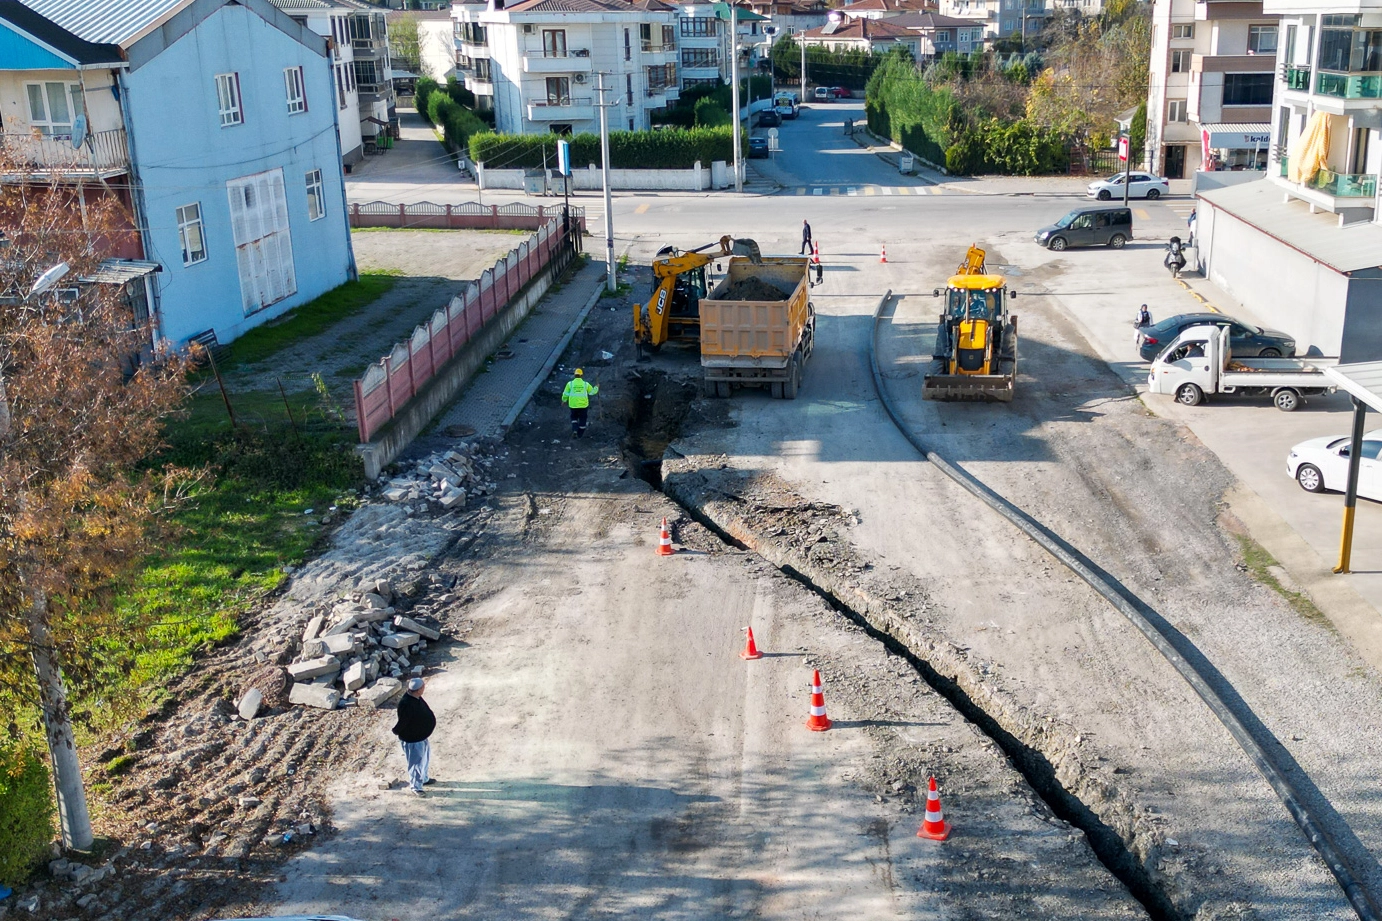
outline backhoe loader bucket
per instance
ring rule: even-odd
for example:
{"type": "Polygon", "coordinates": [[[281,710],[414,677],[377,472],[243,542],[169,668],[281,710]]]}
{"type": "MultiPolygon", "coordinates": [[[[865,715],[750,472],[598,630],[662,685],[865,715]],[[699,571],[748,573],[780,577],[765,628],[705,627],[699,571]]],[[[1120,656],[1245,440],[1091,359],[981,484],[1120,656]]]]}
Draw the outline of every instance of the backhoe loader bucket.
{"type": "Polygon", "coordinates": [[[744,256],[748,258],[752,264],[762,264],[761,250],[756,241],[749,239],[736,239],[733,243],[731,255],[744,256]]]}

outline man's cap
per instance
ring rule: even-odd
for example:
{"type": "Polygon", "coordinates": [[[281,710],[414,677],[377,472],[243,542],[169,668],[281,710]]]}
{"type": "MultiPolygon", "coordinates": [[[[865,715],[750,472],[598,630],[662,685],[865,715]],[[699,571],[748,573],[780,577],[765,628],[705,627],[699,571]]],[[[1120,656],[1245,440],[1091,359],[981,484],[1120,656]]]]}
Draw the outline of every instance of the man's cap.
{"type": "Polygon", "coordinates": [[[574,370],[574,375],[578,377],[583,376],[583,369],[578,368],[574,370]]]}
{"type": "Polygon", "coordinates": [[[423,689],[425,683],[422,678],[416,677],[408,681],[407,688],[410,691],[419,691],[423,689]]]}

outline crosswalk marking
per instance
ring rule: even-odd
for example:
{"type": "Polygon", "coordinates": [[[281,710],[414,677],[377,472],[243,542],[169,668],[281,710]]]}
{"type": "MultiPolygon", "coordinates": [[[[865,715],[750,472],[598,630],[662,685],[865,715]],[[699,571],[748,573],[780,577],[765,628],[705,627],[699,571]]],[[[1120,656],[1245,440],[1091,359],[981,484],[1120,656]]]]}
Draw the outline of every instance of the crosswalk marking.
{"type": "Polygon", "coordinates": [[[881,191],[883,195],[891,195],[895,193],[892,187],[882,187],[881,191]]]}

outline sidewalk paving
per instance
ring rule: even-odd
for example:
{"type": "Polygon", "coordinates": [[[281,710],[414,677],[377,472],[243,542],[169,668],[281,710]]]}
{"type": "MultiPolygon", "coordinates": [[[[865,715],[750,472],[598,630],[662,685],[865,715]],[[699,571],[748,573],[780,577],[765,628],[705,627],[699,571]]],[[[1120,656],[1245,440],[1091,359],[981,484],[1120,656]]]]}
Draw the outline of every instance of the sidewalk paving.
{"type": "Polygon", "coordinates": [[[605,265],[593,259],[559,290],[547,294],[534,308],[505,344],[512,357],[494,357],[439,418],[436,425],[442,429],[458,425],[472,428],[481,435],[501,435],[502,423],[520,402],[525,403],[531,396],[529,389],[547,364],[552,354],[589,304],[598,299],[603,289],[605,265]]]}

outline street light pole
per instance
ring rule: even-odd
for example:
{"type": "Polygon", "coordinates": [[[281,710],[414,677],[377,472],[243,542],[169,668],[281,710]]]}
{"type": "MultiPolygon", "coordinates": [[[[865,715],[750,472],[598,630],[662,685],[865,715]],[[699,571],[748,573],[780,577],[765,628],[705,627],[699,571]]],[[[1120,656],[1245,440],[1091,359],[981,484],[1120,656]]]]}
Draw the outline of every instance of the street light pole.
{"type": "Polygon", "coordinates": [[[732,79],[733,163],[735,192],[742,192],[740,100],[739,83],[739,47],[737,27],[737,6],[731,3],[731,69],[732,79]]]}
{"type": "Polygon", "coordinates": [[[800,93],[799,104],[804,104],[806,101],[807,77],[806,68],[806,44],[803,31],[798,36],[801,48],[800,87],[800,93]]]}
{"type": "Polygon", "coordinates": [[[610,186],[609,159],[609,137],[607,107],[605,99],[605,72],[598,72],[597,81],[602,170],[604,209],[605,243],[607,270],[606,287],[607,291],[613,293],[617,290],[616,270],[614,256],[614,239],[612,225],[612,203],[610,186]]]}
{"type": "Polygon", "coordinates": [[[1129,201],[1130,171],[1131,157],[1130,134],[1123,137],[1121,146],[1124,157],[1125,168],[1124,173],[1123,190],[1123,203],[1124,207],[1128,207],[1129,201]]]}

